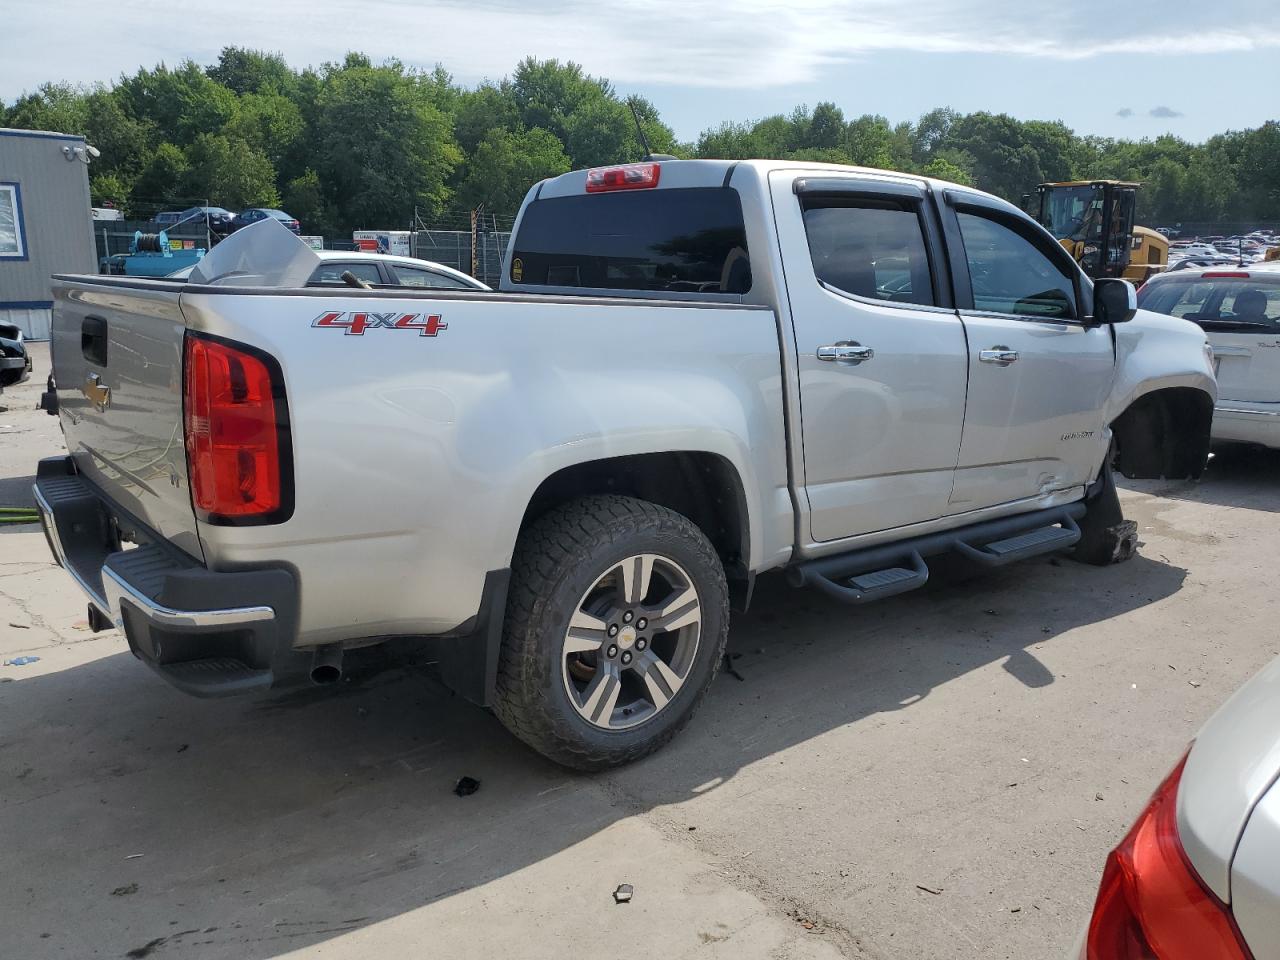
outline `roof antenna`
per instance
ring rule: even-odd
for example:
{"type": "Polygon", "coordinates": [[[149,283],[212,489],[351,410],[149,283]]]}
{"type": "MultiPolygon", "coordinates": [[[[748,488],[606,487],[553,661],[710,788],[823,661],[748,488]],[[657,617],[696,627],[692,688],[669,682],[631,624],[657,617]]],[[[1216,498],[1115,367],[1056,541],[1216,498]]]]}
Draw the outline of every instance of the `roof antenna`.
{"type": "Polygon", "coordinates": [[[628,98],[627,102],[637,129],[638,136],[645,153],[641,160],[643,162],[673,160],[679,159],[674,156],[666,154],[654,154],[651,150],[641,123],[640,117],[632,99],[628,98]]]}

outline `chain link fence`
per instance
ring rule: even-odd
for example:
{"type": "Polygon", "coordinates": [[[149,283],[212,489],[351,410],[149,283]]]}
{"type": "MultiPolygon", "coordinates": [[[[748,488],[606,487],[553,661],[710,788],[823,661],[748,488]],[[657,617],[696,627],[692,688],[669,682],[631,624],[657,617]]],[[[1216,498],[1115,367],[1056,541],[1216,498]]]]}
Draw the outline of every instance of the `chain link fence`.
{"type": "Polygon", "coordinates": [[[471,231],[422,229],[411,234],[411,255],[417,258],[437,262],[473,276],[491,286],[497,286],[501,274],[503,258],[511,235],[509,231],[477,231],[474,249],[471,231]]]}

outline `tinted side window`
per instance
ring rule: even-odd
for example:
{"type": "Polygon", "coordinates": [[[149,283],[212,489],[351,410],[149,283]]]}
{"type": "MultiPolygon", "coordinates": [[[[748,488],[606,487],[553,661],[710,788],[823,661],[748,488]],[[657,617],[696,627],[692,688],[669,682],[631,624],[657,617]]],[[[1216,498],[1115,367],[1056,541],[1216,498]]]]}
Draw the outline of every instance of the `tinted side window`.
{"type": "Polygon", "coordinates": [[[553,198],[532,202],[525,210],[514,244],[510,275],[512,283],[629,290],[743,294],[752,286],[743,216],[737,192],[726,187],[646,190],[553,198]]]}
{"type": "Polygon", "coordinates": [[[935,305],[935,300],[925,239],[916,205],[908,202],[855,198],[816,198],[806,201],[803,215],[815,274],[819,280],[842,291],[865,298],[896,303],[935,305]]]}
{"type": "Polygon", "coordinates": [[[321,265],[313,274],[309,282],[315,284],[347,286],[341,278],[344,272],[349,271],[358,278],[373,284],[379,284],[383,282],[376,263],[368,262],[328,262],[321,265]]]}
{"type": "Polygon", "coordinates": [[[975,309],[1051,320],[1076,319],[1076,296],[1073,278],[1028,239],[999,222],[971,212],[957,212],[971,281],[975,309]]]}
{"type": "Polygon", "coordinates": [[[470,285],[455,278],[425,269],[396,264],[391,266],[391,270],[400,285],[411,287],[418,287],[452,289],[473,289],[470,285]]]}

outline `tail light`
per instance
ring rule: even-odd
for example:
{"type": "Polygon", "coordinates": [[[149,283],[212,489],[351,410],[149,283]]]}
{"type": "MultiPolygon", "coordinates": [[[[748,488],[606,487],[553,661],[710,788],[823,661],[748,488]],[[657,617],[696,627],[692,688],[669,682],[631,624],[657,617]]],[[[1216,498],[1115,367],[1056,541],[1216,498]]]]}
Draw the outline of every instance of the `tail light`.
{"type": "Polygon", "coordinates": [[[1189,862],[1178,835],[1176,816],[1177,791],[1186,760],[1185,756],[1159,788],[1126,837],[1108,857],[1088,933],[1086,953],[1087,960],[1251,960],[1251,954],[1241,937],[1228,908],[1205,886],[1189,862]]]}
{"type": "Polygon", "coordinates": [[[591,193],[654,188],[658,186],[661,169],[659,163],[635,163],[611,167],[592,168],[587,171],[586,192],[591,193]]]}
{"type": "Polygon", "coordinates": [[[198,514],[208,522],[229,525],[282,522],[292,513],[292,475],[288,424],[281,371],[273,357],[246,346],[188,332],[185,341],[184,374],[184,430],[192,502],[198,514]]]}

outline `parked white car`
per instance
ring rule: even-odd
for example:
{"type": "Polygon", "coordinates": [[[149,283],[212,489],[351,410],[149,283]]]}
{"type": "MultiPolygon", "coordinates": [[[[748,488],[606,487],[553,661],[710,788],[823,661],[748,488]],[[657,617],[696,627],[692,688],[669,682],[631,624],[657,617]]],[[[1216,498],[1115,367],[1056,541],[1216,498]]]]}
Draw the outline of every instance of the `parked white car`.
{"type": "Polygon", "coordinates": [[[1213,958],[1217,960],[1275,960],[1280,957],[1280,784],[1280,662],[1278,658],[1237,691],[1202,728],[1189,752],[1158,789],[1126,837],[1108,857],[1093,914],[1079,954],[1083,960],[1116,960],[1120,958],[1213,958]]]}
{"type": "Polygon", "coordinates": [[[1191,256],[1216,256],[1220,252],[1210,243],[1186,241],[1188,242],[1175,242],[1171,244],[1169,254],[1171,258],[1191,256]]]}
{"type": "Polygon", "coordinates": [[[1210,436],[1217,442],[1257,444],[1280,449],[1280,263],[1239,268],[1219,266],[1171,272],[1154,277],[1139,291],[1139,305],[1145,309],[1194,321],[1205,330],[1213,350],[1219,392],[1210,436]]]}
{"type": "MultiPolygon", "coordinates": [[[[373,286],[490,291],[486,284],[458,270],[436,262],[403,256],[357,251],[315,250],[320,262],[307,282],[307,286],[332,287],[351,287],[342,274],[349,273],[358,280],[373,286]]],[[[193,268],[189,266],[166,276],[170,280],[187,280],[193,268]]]]}

